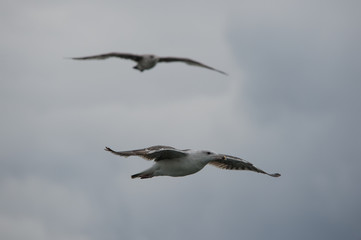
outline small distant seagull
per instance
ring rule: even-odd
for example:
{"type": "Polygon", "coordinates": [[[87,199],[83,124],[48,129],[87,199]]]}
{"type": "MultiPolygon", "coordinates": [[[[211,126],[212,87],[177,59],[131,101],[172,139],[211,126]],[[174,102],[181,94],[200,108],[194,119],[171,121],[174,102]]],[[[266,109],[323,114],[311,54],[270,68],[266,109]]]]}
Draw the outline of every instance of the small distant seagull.
{"type": "Polygon", "coordinates": [[[137,62],[137,65],[133,67],[133,68],[138,70],[142,72],[149,69],[154,68],[157,63],[164,62],[183,62],[187,64],[205,68],[216,71],[222,74],[226,75],[228,74],[224,72],[211,67],[199,62],[193,60],[188,58],[168,57],[159,57],[151,54],[139,55],[126,53],[122,53],[112,52],[113,53],[109,53],[91,56],[85,57],[79,57],[73,58],[71,59],[78,60],[101,59],[105,59],[113,57],[116,57],[125,59],[129,59],[134,61],[137,62]]]}
{"type": "Polygon", "coordinates": [[[183,150],[176,149],[172,147],[158,145],[142,149],[126,151],[122,151],[116,152],[106,146],[105,150],[117,155],[125,157],[134,156],[138,156],[148,160],[154,160],[155,162],[153,166],[142,172],[132,175],[131,178],[142,178],[140,179],[151,178],[157,176],[169,176],[178,177],[193,174],[199,171],[209,163],[215,166],[223,169],[244,170],[248,170],[268,175],[274,177],[280,177],[279,173],[270,174],[262,170],[257,168],[250,163],[240,158],[222,154],[218,154],[208,151],[203,151],[187,149],[183,150]]]}

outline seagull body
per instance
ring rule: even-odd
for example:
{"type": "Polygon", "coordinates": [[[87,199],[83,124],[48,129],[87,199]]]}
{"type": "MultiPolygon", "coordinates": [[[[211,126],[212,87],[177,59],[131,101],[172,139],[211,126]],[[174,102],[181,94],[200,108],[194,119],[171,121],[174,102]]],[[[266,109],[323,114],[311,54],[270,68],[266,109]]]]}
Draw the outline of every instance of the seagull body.
{"type": "Polygon", "coordinates": [[[138,70],[142,72],[149,69],[153,68],[157,63],[162,62],[183,62],[187,64],[205,68],[227,75],[225,72],[216,69],[199,62],[193,60],[188,58],[170,57],[160,57],[150,54],[139,55],[135,54],[123,53],[112,52],[110,53],[102,54],[98,55],[83,57],[79,57],[73,58],[71,59],[78,60],[101,59],[105,59],[113,57],[115,57],[132,60],[138,63],[133,68],[138,70]]]}
{"type": "Polygon", "coordinates": [[[134,156],[138,156],[148,160],[152,160],[155,162],[153,166],[144,171],[130,176],[133,178],[151,178],[157,176],[167,176],[178,177],[193,174],[204,168],[207,164],[211,164],[217,167],[225,169],[243,170],[247,170],[265,174],[274,177],[280,177],[279,173],[270,174],[262,170],[255,167],[250,163],[240,158],[222,154],[217,154],[209,151],[185,149],[181,150],[167,146],[159,145],[141,149],[126,151],[120,151],[118,152],[106,147],[105,150],[117,155],[125,157],[134,156]]]}

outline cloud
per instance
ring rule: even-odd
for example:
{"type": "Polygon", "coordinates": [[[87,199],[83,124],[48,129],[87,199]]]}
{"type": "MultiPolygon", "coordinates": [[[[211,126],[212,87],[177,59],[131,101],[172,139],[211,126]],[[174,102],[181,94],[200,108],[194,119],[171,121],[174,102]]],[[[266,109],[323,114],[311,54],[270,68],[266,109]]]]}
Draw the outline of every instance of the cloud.
{"type": "Polygon", "coordinates": [[[1,24],[5,33],[2,39],[0,105],[2,111],[0,165],[0,193],[3,197],[0,206],[0,238],[22,239],[25,235],[30,239],[173,239],[196,238],[254,239],[359,238],[360,194],[356,191],[359,178],[360,113],[358,109],[360,82],[359,57],[360,27],[356,3],[316,2],[278,1],[270,3],[250,2],[212,2],[206,5],[200,2],[155,3],[113,2],[84,4],[80,1],[21,5],[14,3],[2,7],[1,24]],[[120,150],[144,147],[154,144],[166,144],[181,148],[200,148],[241,157],[266,171],[282,173],[282,177],[277,179],[251,172],[225,171],[209,166],[195,175],[182,178],[161,177],[140,181],[130,179],[130,175],[147,168],[151,163],[138,158],[119,158],[104,151],[105,145],[120,150]],[[133,71],[132,62],[120,60],[76,62],[63,58],[99,53],[108,51],[122,51],[191,57],[230,73],[229,77],[181,64],[164,64],[144,73],[133,71]]]}
{"type": "MultiPolygon", "coordinates": [[[[347,231],[350,237],[358,234],[356,229],[342,223],[348,218],[353,218],[352,222],[358,222],[356,215],[352,213],[359,205],[351,202],[341,209],[344,214],[334,212],[340,202],[348,202],[345,196],[355,195],[353,191],[340,193],[337,189],[346,189],[354,182],[348,176],[355,175],[354,169],[360,168],[360,164],[353,160],[359,158],[360,152],[354,143],[360,141],[360,133],[357,121],[361,119],[359,112],[355,112],[356,103],[361,101],[356,89],[361,87],[359,83],[360,69],[354,64],[361,55],[357,47],[360,36],[360,28],[355,26],[355,16],[350,6],[338,8],[334,5],[321,9],[307,5],[291,4],[280,10],[276,8],[264,8],[265,6],[252,6],[241,10],[246,14],[239,14],[232,19],[229,39],[239,65],[244,71],[244,77],[237,104],[248,112],[258,137],[255,142],[264,147],[262,151],[252,155],[259,154],[261,158],[267,158],[265,150],[270,150],[272,162],[285,167],[286,172],[283,176],[297,188],[301,196],[283,204],[291,206],[296,203],[298,209],[304,209],[300,217],[289,214],[289,218],[296,222],[289,224],[288,229],[295,231],[294,224],[313,229],[306,222],[317,225],[319,230],[312,229],[313,236],[327,237],[321,232],[329,226],[338,226],[333,234],[342,237],[347,231]],[[262,7],[265,11],[251,11],[262,7]]],[[[360,195],[356,194],[355,198],[359,199],[360,195]]]]}

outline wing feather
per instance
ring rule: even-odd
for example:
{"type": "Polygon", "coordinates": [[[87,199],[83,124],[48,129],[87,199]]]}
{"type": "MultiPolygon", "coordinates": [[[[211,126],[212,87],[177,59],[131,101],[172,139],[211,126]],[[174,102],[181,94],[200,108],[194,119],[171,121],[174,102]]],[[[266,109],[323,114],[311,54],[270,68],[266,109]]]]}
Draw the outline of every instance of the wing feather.
{"type": "Polygon", "coordinates": [[[187,64],[201,67],[206,68],[211,70],[216,71],[222,74],[227,75],[229,75],[228,74],[224,72],[214,68],[206,65],[197,61],[188,58],[170,57],[160,57],[158,62],[183,62],[187,64]]]}
{"type": "Polygon", "coordinates": [[[118,152],[106,147],[105,150],[117,155],[125,157],[134,156],[138,156],[143,158],[147,160],[152,160],[157,161],[170,159],[183,157],[187,156],[187,153],[181,150],[178,150],[174,148],[169,146],[158,145],[156,146],[149,147],[147,148],[134,150],[126,151],[120,151],[118,152]]]}
{"type": "Polygon", "coordinates": [[[222,158],[212,161],[209,163],[215,166],[223,169],[234,170],[247,170],[265,174],[274,177],[279,177],[280,175],[281,174],[277,173],[270,174],[254,166],[253,164],[246,161],[240,158],[232,156],[226,155],[225,154],[222,158]]]}
{"type": "Polygon", "coordinates": [[[129,59],[138,62],[142,57],[143,56],[134,54],[126,53],[122,53],[113,52],[109,53],[90,56],[82,57],[76,57],[71,59],[78,60],[82,60],[99,59],[105,59],[113,57],[123,58],[124,59],[129,59]]]}

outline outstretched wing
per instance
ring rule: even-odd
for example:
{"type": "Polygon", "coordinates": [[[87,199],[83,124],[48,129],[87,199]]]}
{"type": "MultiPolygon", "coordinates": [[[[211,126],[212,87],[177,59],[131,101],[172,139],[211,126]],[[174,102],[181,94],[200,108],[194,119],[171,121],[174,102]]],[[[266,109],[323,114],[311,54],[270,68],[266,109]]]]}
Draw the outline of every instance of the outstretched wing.
{"type": "Polygon", "coordinates": [[[277,177],[282,176],[278,173],[276,173],[270,174],[262,170],[257,168],[252,164],[240,158],[232,156],[226,155],[224,155],[224,156],[216,160],[210,162],[210,164],[223,169],[236,170],[247,170],[265,174],[273,177],[277,177]]]}
{"type": "Polygon", "coordinates": [[[158,62],[183,62],[187,64],[201,67],[216,71],[222,74],[227,75],[229,75],[228,74],[224,72],[214,68],[188,58],[169,57],[160,57],[158,62]]]}
{"type": "Polygon", "coordinates": [[[124,59],[129,59],[137,62],[143,57],[140,55],[133,54],[127,53],[121,53],[113,52],[104,54],[90,56],[84,57],[76,57],[71,59],[78,60],[82,60],[99,59],[105,59],[113,57],[123,58],[124,59]]]}
{"type": "Polygon", "coordinates": [[[172,147],[168,146],[157,145],[157,146],[148,147],[148,148],[134,150],[126,151],[121,151],[117,152],[107,147],[106,146],[105,150],[117,155],[125,157],[134,156],[138,156],[143,158],[147,160],[152,160],[157,161],[171,159],[183,157],[187,156],[187,153],[181,150],[178,150],[172,147]]]}

